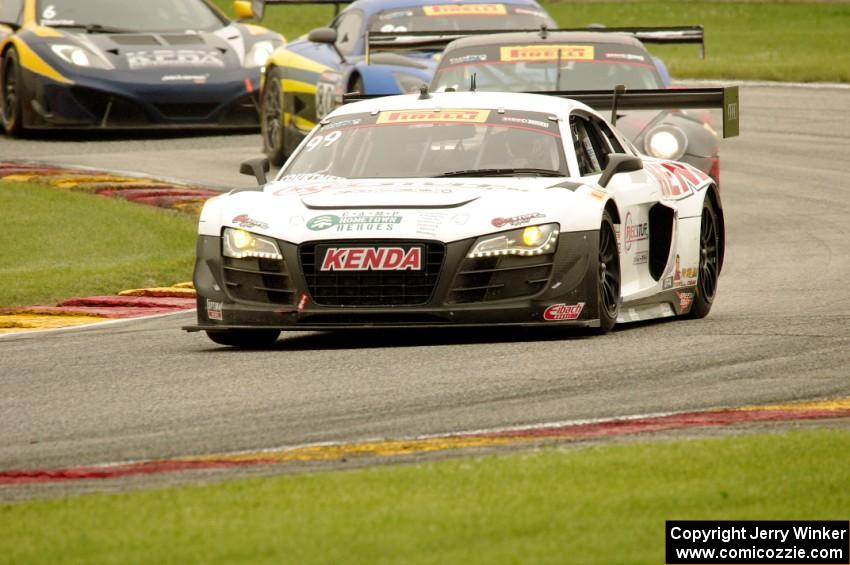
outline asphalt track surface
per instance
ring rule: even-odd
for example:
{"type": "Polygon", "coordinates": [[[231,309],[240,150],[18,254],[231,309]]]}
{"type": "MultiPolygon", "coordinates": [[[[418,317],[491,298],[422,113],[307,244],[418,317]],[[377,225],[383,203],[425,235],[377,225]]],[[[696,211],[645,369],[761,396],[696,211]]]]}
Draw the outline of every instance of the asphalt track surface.
{"type": "MultiPolygon", "coordinates": [[[[850,395],[850,252],[850,90],[749,87],[742,91],[742,137],[724,142],[722,149],[722,191],[728,226],[728,250],[717,301],[709,317],[699,321],[670,321],[624,326],[607,335],[524,329],[286,334],[271,350],[246,352],[217,347],[200,334],[185,334],[178,327],[193,320],[192,314],[66,332],[20,335],[0,339],[0,470],[44,468],[266,448],[315,442],[390,438],[546,422],[734,406],[850,395]]],[[[242,156],[256,154],[256,136],[165,138],[83,143],[75,140],[18,142],[0,141],[0,158],[24,158],[157,173],[202,182],[232,174],[242,156]]]]}

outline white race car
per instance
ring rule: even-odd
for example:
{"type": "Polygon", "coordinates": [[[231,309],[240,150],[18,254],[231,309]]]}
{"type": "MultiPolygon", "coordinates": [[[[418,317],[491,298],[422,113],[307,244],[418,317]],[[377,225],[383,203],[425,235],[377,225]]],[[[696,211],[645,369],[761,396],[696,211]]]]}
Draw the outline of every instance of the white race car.
{"type": "MultiPolygon", "coordinates": [[[[705,317],[714,302],[724,254],[724,221],[719,192],[713,180],[690,165],[642,156],[608,121],[584,103],[559,95],[470,92],[422,94],[376,98],[345,105],[326,117],[299,146],[273,182],[265,182],[268,162],[260,159],[243,164],[243,172],[256,175],[261,187],[234,191],[207,201],[200,219],[194,282],[198,295],[198,324],[184,329],[204,332],[217,344],[246,347],[269,346],[281,331],[371,327],[554,325],[610,329],[616,324],[672,316],[705,317]]],[[[581,93],[597,107],[605,96],[623,107],[722,107],[728,135],[737,135],[737,88],[581,93]]]]}

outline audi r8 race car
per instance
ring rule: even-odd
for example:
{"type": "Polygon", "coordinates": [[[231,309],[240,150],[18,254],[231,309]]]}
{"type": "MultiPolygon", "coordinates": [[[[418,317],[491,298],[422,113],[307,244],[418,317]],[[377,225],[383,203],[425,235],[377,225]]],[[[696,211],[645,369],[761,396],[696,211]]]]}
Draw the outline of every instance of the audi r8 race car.
{"type": "MultiPolygon", "coordinates": [[[[659,89],[668,86],[659,70],[663,65],[648,52],[641,42],[670,43],[703,43],[703,31],[701,26],[670,28],[617,28],[582,31],[542,30],[536,33],[520,32],[462,38],[448,44],[430,85],[433,91],[450,89],[467,90],[475,75],[475,88],[480,91],[607,90],[621,84],[630,89],[659,89]]],[[[652,112],[631,112],[616,118],[616,126],[643,152],[654,157],[685,161],[720,182],[719,139],[707,111],[696,113],[673,108],[652,112]]]]}
{"type": "MultiPolygon", "coordinates": [[[[208,126],[212,128],[258,126],[260,70],[274,49],[285,42],[281,35],[260,27],[233,22],[206,0],[0,0],[0,114],[6,134],[17,135],[28,129],[63,128],[119,128],[208,126]]],[[[236,2],[237,13],[250,16],[250,5],[236,2]]]]}
{"type": "MultiPolygon", "coordinates": [[[[317,123],[336,106],[335,100],[347,92],[390,94],[415,92],[430,81],[437,62],[435,58],[445,45],[435,48],[424,44],[420,50],[405,49],[403,54],[385,51],[369,57],[369,32],[398,33],[413,31],[538,29],[542,25],[555,26],[554,21],[535,0],[511,0],[485,3],[479,0],[357,0],[333,18],[328,27],[314,30],[306,36],[275,51],[264,74],[261,122],[265,152],[274,164],[280,165],[317,123]]],[[[262,18],[266,4],[342,4],[346,0],[256,0],[255,18],[262,18]]]]}
{"type": "Polygon", "coordinates": [[[281,330],[324,330],[337,328],[499,325],[562,325],[610,329],[617,323],[673,316],[704,317],[715,299],[724,253],[724,215],[716,182],[691,165],[639,155],[619,132],[581,100],[608,97],[610,106],[723,107],[727,135],[737,135],[737,87],[724,89],[579,94],[576,100],[561,96],[512,93],[452,92],[375,98],[345,105],[324,118],[292,155],[274,181],[266,184],[267,159],[244,164],[243,171],[255,174],[262,186],[215,197],[205,204],[200,219],[194,282],[198,297],[198,324],[184,329],[206,332],[215,343],[245,347],[273,344],[281,330]]]}

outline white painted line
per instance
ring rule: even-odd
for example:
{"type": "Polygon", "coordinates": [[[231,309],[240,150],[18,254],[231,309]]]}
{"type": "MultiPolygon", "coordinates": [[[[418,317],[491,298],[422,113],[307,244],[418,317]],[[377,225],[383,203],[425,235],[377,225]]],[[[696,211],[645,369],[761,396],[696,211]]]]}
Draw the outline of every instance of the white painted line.
{"type": "Polygon", "coordinates": [[[850,84],[842,83],[815,82],[811,83],[768,81],[753,81],[726,79],[684,79],[680,80],[674,80],[674,85],[691,86],[733,86],[737,85],[745,87],[793,88],[798,89],[827,90],[827,89],[846,90],[850,90],[850,84]]]}
{"type": "Polygon", "coordinates": [[[109,326],[123,324],[131,322],[147,320],[152,320],[174,316],[191,312],[196,312],[196,309],[186,309],[177,311],[147,316],[129,318],[111,319],[107,319],[101,322],[96,322],[89,324],[39,330],[33,329],[34,330],[22,329],[19,331],[10,333],[0,334],[0,340],[14,338],[38,337],[45,334],[62,333],[92,329],[96,329],[109,326]]]}

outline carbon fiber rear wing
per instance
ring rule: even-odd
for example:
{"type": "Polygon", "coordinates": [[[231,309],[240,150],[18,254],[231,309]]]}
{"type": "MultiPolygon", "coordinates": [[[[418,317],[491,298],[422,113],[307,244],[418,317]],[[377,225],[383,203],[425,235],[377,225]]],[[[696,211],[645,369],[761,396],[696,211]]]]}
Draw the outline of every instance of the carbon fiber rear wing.
{"type": "Polygon", "coordinates": [[[253,14],[255,19],[259,21],[263,19],[265,12],[266,5],[333,5],[335,8],[335,14],[339,13],[340,9],[340,5],[352,3],[355,0],[251,0],[253,14]]]}
{"type": "MultiPolygon", "coordinates": [[[[618,110],[646,110],[709,109],[717,108],[722,110],[723,138],[739,136],[739,86],[708,88],[652,89],[627,91],[624,87],[619,86],[613,90],[577,91],[549,91],[527,92],[529,94],[552,96],[574,100],[585,104],[599,111],[611,109],[613,117],[612,122],[616,123],[616,114],[618,110]]],[[[348,93],[343,96],[343,104],[384,97],[388,95],[363,95],[359,93],[348,93]]],[[[427,91],[423,90],[422,96],[427,96],[427,91]]]]}
{"type": "MultiPolygon", "coordinates": [[[[700,44],[700,57],[705,58],[704,26],[700,25],[694,26],[593,28],[577,28],[526,30],[459,30],[404,32],[367,32],[366,43],[366,60],[368,65],[371,53],[390,51],[442,51],[452,41],[466,37],[521,32],[539,31],[542,40],[551,34],[562,32],[583,32],[628,34],[645,43],[666,44],[700,44]]],[[[295,2],[308,0],[277,0],[283,2],[295,2]]]]}

